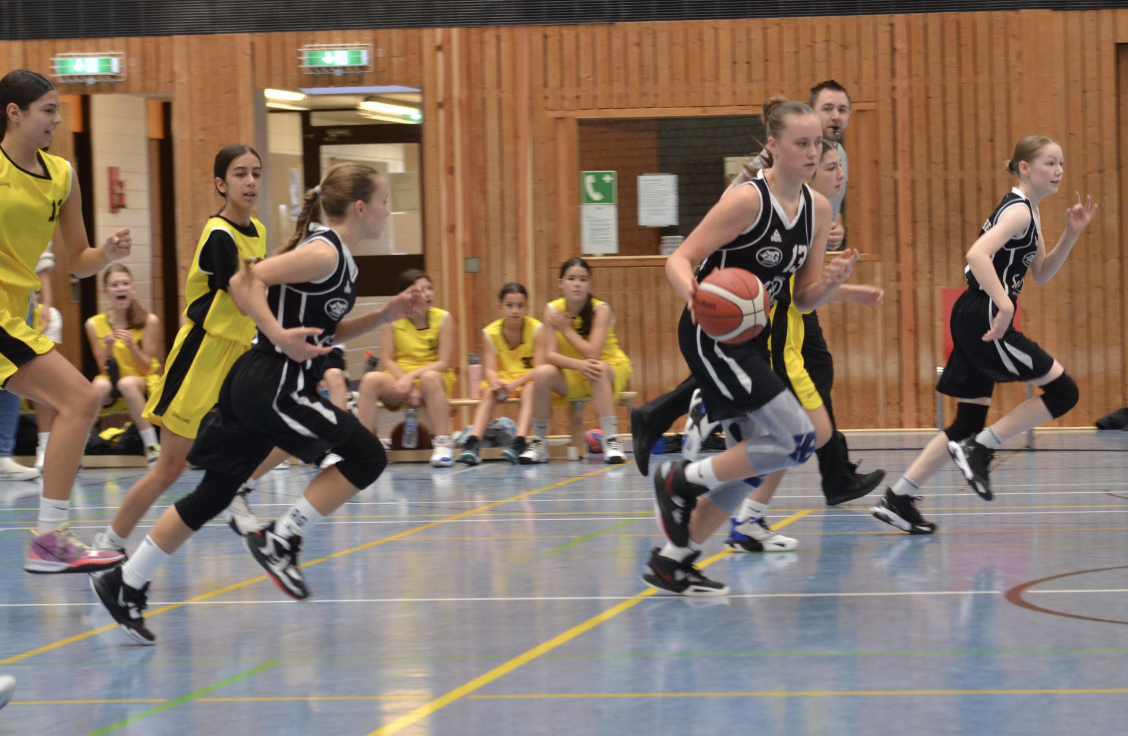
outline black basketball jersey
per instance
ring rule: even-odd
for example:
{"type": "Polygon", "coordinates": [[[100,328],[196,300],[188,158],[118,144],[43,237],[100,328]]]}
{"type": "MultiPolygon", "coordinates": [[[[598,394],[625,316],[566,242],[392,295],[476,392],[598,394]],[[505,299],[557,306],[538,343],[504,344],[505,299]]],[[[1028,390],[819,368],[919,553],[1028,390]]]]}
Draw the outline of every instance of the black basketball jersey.
{"type": "MultiPolygon", "coordinates": [[[[1004,197],[999,205],[987,220],[980,232],[980,237],[997,224],[1005,211],[1014,206],[1023,206],[1030,212],[1031,222],[1025,233],[1010,240],[992,256],[992,264],[1000,281],[1012,300],[1018,296],[1023,286],[1026,273],[1036,254],[1039,232],[1031,203],[1019,189],[1015,188],[1004,197]]],[[[970,266],[965,266],[965,276],[970,288],[982,291],[982,287],[972,272],[970,266]]]]}
{"type": "Polygon", "coordinates": [[[792,274],[798,271],[805,261],[812,244],[815,226],[813,197],[807,184],[802,185],[800,205],[793,221],[788,222],[782,207],[772,194],[761,171],[759,176],[737,186],[755,186],[759,190],[761,202],[760,212],[755,223],[731,242],[721,247],[702,262],[697,271],[698,283],[714,270],[721,268],[741,268],[754,274],[761,280],[771,300],[781,299],[789,303],[790,299],[789,281],[792,274]]]}
{"type": "MultiPolygon", "coordinates": [[[[353,257],[336,232],[322,226],[311,226],[309,237],[296,247],[300,248],[314,239],[326,240],[337,250],[338,258],[336,267],[330,275],[317,282],[271,285],[268,291],[268,303],[280,325],[285,329],[300,327],[318,327],[324,331],[318,336],[306,338],[312,344],[329,345],[334,341],[336,327],[343,317],[352,310],[356,297],[356,283],[358,270],[353,257]]],[[[274,346],[260,329],[255,339],[254,347],[261,350],[282,352],[280,348],[274,346]]]]}

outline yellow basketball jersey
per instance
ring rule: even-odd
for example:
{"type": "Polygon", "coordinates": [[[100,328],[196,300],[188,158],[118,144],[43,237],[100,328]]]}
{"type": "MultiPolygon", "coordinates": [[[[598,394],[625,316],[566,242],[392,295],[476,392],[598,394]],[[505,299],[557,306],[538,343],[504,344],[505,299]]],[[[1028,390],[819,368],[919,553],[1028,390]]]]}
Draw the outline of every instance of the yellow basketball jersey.
{"type": "MultiPolygon", "coordinates": [[[[629,361],[629,359],[621,349],[616,338],[614,319],[610,324],[600,357],[602,361],[612,365],[629,361]]],[[[557,331],[557,352],[577,360],[585,359],[563,334],[557,331]]],[[[562,313],[567,313],[566,299],[560,298],[549,303],[553,308],[562,313]]],[[[578,332],[582,324],[581,316],[575,316],[573,320],[573,326],[578,332]]],[[[593,310],[605,302],[598,299],[592,298],[593,310]]]]}
{"type": "Polygon", "coordinates": [[[41,289],[41,281],[35,270],[38,261],[53,237],[61,208],[69,196],[72,182],[71,167],[68,160],[41,151],[37,154],[47,176],[40,176],[22,169],[9,159],[6,152],[0,153],[0,286],[6,291],[24,294],[41,289]]]}
{"type": "Polygon", "coordinates": [[[427,365],[436,361],[438,357],[438,346],[441,327],[448,314],[447,311],[432,307],[426,314],[427,327],[419,329],[409,317],[394,322],[394,360],[402,368],[407,371],[427,365]]]}
{"type": "Polygon", "coordinates": [[[523,320],[520,345],[511,349],[504,334],[504,319],[496,320],[483,329],[488,344],[493,347],[497,356],[497,369],[499,374],[519,376],[532,369],[535,352],[535,336],[542,323],[538,320],[525,316],[523,320]]]}
{"type": "Polygon", "coordinates": [[[185,317],[203,328],[207,333],[250,346],[255,336],[256,328],[252,319],[241,314],[226,290],[228,281],[233,274],[232,263],[237,267],[241,261],[262,259],[266,253],[266,233],[263,224],[252,217],[250,227],[242,227],[220,216],[212,216],[207,222],[201,236],[185,286],[187,307],[185,317]]]}
{"type": "MultiPolygon", "coordinates": [[[[148,372],[144,373],[140,372],[127,345],[119,339],[114,342],[111,354],[117,362],[121,377],[132,376],[139,376],[146,377],[160,372],[160,362],[154,357],[151,362],[148,372]]],[[[91,320],[97,338],[100,342],[106,335],[114,331],[108,319],[108,315],[103,313],[93,316],[91,320]]],[[[133,337],[134,342],[140,347],[143,341],[144,335],[144,328],[130,328],[129,331],[133,337]]]]}

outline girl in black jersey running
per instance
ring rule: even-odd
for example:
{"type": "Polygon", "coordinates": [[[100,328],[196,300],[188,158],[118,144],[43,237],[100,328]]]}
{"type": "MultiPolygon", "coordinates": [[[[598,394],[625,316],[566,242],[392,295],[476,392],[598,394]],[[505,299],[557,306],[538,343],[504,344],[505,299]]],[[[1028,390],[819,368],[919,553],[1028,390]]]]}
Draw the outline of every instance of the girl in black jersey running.
{"type": "Polygon", "coordinates": [[[207,472],[196,490],[165,511],[128,563],[92,580],[94,589],[122,629],[139,643],[152,644],[156,638],[143,624],[149,581],[162,562],[207,522],[226,508],[249,473],[278,447],[308,462],[318,460],[332,449],[342,460],[320,472],[300,499],[275,522],[244,537],[253,556],[282,590],[298,600],[309,596],[297,563],[301,542],[315,524],[379,477],[387,462],[382,443],[352,415],[332,405],[317,389],[323,371],[321,357],[330,352],[334,340],[348,340],[408,314],[422,302],[422,294],[414,286],[389,301],[383,308],[353,319],[343,319],[355,303],[357,268],[347,245],[380,236],[388,214],[388,182],[373,168],[357,164],[343,164],[330,169],[323,183],[307,194],[295,236],[281,254],[242,268],[230,281],[229,292],[236,303],[259,326],[253,347],[234,364],[221,389],[217,411],[208,417],[188,459],[207,472]],[[329,227],[310,225],[324,213],[329,227]]]}
{"type": "Polygon", "coordinates": [[[923,518],[916,506],[920,485],[939,469],[948,453],[978,496],[989,502],[992,498],[988,469],[995,449],[1005,440],[1065,414],[1078,402],[1078,388],[1061,364],[1012,326],[1016,302],[1028,270],[1037,282],[1044,285],[1058,272],[1079,236],[1092,220],[1098,206],[1076,194],[1076,203],[1067,210],[1065,230],[1054,249],[1047,252],[1041,229],[1039,204],[1046,197],[1057,192],[1063,173],[1064,160],[1060,144],[1043,136],[1029,136],[1018,143],[1006,170],[1017,178],[1017,184],[989,217],[967,255],[966,277],[969,287],[954,304],[950,322],[954,348],[936,388],[940,393],[958,398],[957,413],[953,424],[936,435],[871,513],[878,519],[911,534],[932,534],[937,526],[923,518]],[[984,426],[995,383],[1023,381],[1042,388],[1043,395],[1025,402],[984,430],[984,426]]]}
{"type": "MultiPolygon", "coordinates": [[[[728,190],[666,263],[666,271],[674,288],[687,305],[679,326],[679,346],[700,389],[711,420],[723,422],[729,450],[699,462],[665,462],[655,474],[656,506],[661,526],[669,543],[653,550],[642,580],[653,587],[684,595],[724,595],[728,586],[706,579],[693,565],[703,542],[741,505],[750,484],[757,485],[764,475],[800,465],[815,451],[816,430],[797,400],[771,368],[766,343],[770,330],[741,345],[724,345],[710,338],[694,321],[693,306],[697,283],[716,268],[738,267],[758,275],[770,297],[781,294],[794,274],[794,304],[803,311],[821,307],[849,275],[858,255],[850,250],[823,267],[824,252],[832,220],[829,202],[805,183],[815,173],[822,151],[822,129],[818,118],[808,105],[774,97],[764,104],[762,115],[768,135],[766,149],[769,168],[762,177],[728,190]]],[[[766,509],[769,497],[756,499],[766,509]]]]}

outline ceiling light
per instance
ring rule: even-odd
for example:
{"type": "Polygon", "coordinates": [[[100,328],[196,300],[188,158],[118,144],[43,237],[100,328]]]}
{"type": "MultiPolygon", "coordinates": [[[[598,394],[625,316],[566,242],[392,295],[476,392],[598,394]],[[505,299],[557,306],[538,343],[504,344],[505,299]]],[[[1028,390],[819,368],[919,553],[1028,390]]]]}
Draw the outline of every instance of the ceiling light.
{"type": "Polygon", "coordinates": [[[417,108],[375,101],[365,101],[358,104],[358,109],[370,112],[401,116],[413,119],[421,119],[420,111],[417,108]]]}
{"type": "Polygon", "coordinates": [[[288,101],[304,101],[307,97],[304,93],[285,90],[267,89],[263,92],[268,99],[288,101]]]}
{"type": "Polygon", "coordinates": [[[274,101],[266,101],[266,107],[273,109],[297,111],[307,111],[308,107],[302,107],[274,101]]]}

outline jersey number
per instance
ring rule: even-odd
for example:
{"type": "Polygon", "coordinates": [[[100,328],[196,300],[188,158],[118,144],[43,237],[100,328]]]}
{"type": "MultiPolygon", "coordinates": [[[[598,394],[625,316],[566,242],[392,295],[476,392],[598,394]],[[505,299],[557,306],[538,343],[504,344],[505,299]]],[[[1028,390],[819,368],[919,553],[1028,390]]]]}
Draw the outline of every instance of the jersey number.
{"type": "Polygon", "coordinates": [[[791,274],[796,272],[804,263],[809,250],[809,246],[798,245],[794,247],[791,260],[785,269],[785,273],[791,274]]]}
{"type": "Polygon", "coordinates": [[[525,369],[530,370],[533,368],[533,358],[529,357],[521,357],[522,363],[525,369]]]}

